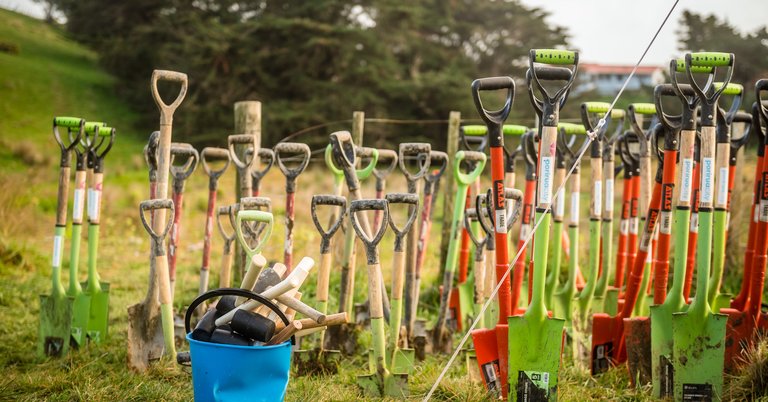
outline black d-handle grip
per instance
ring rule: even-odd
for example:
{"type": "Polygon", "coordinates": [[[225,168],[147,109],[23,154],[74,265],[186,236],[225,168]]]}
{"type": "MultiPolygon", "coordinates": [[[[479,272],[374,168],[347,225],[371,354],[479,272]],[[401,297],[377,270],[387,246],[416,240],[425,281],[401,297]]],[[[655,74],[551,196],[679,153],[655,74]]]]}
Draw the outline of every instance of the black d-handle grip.
{"type": "Polygon", "coordinates": [[[331,195],[314,195],[311,200],[311,216],[315,226],[320,234],[321,238],[321,254],[324,254],[330,251],[330,242],[335,233],[340,229],[346,210],[347,203],[345,198],[341,196],[331,195]],[[340,208],[340,213],[336,215],[335,220],[327,230],[323,226],[317,214],[317,208],[322,205],[329,206],[336,206],[340,208]]]}
{"type": "MultiPolygon", "coordinates": [[[[659,84],[654,89],[654,104],[656,108],[656,114],[660,122],[670,131],[676,131],[681,128],[682,122],[679,115],[672,115],[665,112],[662,99],[665,97],[679,97],[678,92],[679,90],[683,97],[695,97],[695,93],[689,84],[680,84],[676,86],[671,84],[659,84]]],[[[688,103],[687,99],[684,103],[688,103]]]]}
{"type": "Polygon", "coordinates": [[[400,169],[406,177],[408,181],[413,182],[423,177],[427,172],[431,163],[430,152],[431,154],[431,145],[427,143],[401,143],[399,146],[399,150],[398,161],[400,169]],[[417,172],[413,173],[407,169],[406,162],[409,157],[416,157],[419,162],[419,169],[417,172]]]}
{"type": "Polygon", "coordinates": [[[515,92],[515,84],[513,78],[506,76],[494,77],[482,78],[474,80],[471,85],[472,96],[476,108],[481,118],[489,128],[490,131],[491,126],[500,131],[501,127],[508,116],[511,110],[515,92]],[[485,109],[480,96],[480,91],[492,91],[506,89],[507,91],[505,103],[500,109],[494,111],[485,109]]]}
{"type": "Polygon", "coordinates": [[[388,214],[390,218],[389,221],[390,226],[395,234],[395,238],[394,247],[395,251],[403,251],[403,241],[405,236],[410,230],[415,220],[418,211],[419,199],[418,195],[409,193],[390,193],[385,196],[387,203],[387,209],[390,210],[393,204],[405,204],[414,206],[413,208],[409,208],[409,212],[405,224],[400,228],[393,220],[391,210],[388,214]]]}
{"type": "MultiPolygon", "coordinates": [[[[284,313],[270,300],[249,290],[238,288],[222,288],[209,291],[197,297],[189,306],[186,312],[184,322],[186,334],[191,333],[191,319],[197,308],[208,300],[215,297],[232,296],[242,297],[250,300],[254,300],[264,305],[274,312],[283,322],[286,326],[290,324],[290,321],[284,313]]],[[[291,336],[291,344],[295,345],[295,337],[291,336]]]]}
{"type": "MultiPolygon", "coordinates": [[[[273,149],[275,158],[279,168],[286,178],[288,183],[295,182],[296,178],[306,169],[310,160],[311,152],[309,146],[303,143],[282,142],[277,144],[273,149]],[[295,158],[299,158],[300,160],[298,165],[290,169],[284,162],[286,157],[295,158]]],[[[288,192],[295,192],[295,185],[286,184],[288,192]]]]}
{"type": "Polygon", "coordinates": [[[572,70],[564,67],[544,66],[536,66],[535,73],[537,77],[541,80],[554,81],[562,80],[563,81],[568,81],[572,78],[573,74],[572,70]]]}
{"type": "Polygon", "coordinates": [[[378,257],[377,246],[385,234],[389,219],[389,213],[386,199],[361,199],[359,200],[354,200],[350,203],[349,214],[351,224],[358,237],[366,247],[366,255],[368,264],[370,265],[378,263],[378,257]],[[364,211],[382,211],[382,217],[381,224],[378,229],[373,238],[369,237],[362,228],[357,217],[357,212],[364,211]]]}
{"type": "Polygon", "coordinates": [[[199,158],[198,152],[191,144],[181,143],[172,143],[170,152],[171,154],[172,161],[177,158],[186,158],[184,164],[178,165],[170,164],[170,171],[175,181],[184,181],[195,171],[199,158]]]}
{"type": "Polygon", "coordinates": [[[241,134],[239,135],[232,135],[228,136],[228,148],[230,153],[230,157],[232,161],[238,169],[246,169],[250,167],[253,161],[253,151],[256,147],[255,136],[248,134],[241,134]],[[236,145],[242,145],[246,147],[246,149],[243,154],[245,160],[241,160],[238,156],[236,150],[236,145]]]}
{"type": "Polygon", "coordinates": [[[172,199],[154,199],[152,200],[145,200],[139,204],[139,215],[142,223],[145,229],[152,238],[154,247],[155,249],[153,254],[156,256],[161,256],[165,254],[163,242],[172,226],[174,211],[174,207],[172,199]],[[157,233],[147,219],[145,213],[148,211],[153,211],[159,209],[168,209],[167,221],[163,229],[160,233],[157,233]]]}

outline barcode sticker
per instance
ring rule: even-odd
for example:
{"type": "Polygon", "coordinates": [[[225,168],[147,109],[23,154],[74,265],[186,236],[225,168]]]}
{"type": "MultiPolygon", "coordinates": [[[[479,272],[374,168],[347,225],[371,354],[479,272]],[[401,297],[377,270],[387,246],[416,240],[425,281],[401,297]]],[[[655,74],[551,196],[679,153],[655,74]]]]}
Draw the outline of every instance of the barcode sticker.
{"type": "Polygon", "coordinates": [[[629,224],[629,230],[631,234],[638,234],[639,226],[639,220],[636,216],[635,218],[631,218],[629,224]]]}
{"type": "Polygon", "coordinates": [[[613,212],[614,188],[614,179],[605,179],[605,210],[608,214],[613,212]]]}
{"type": "Polygon", "coordinates": [[[593,196],[594,210],[594,214],[599,216],[602,212],[601,206],[602,206],[602,181],[595,181],[594,184],[593,196]]]}
{"type": "Polygon", "coordinates": [[[498,233],[506,233],[507,229],[506,224],[506,210],[504,209],[499,209],[495,211],[495,215],[496,231],[498,233]]]}
{"type": "Polygon", "coordinates": [[[701,165],[701,203],[710,204],[713,202],[714,196],[714,186],[715,182],[714,167],[714,158],[710,157],[703,157],[701,165]]]}
{"type": "Polygon", "coordinates": [[[61,266],[62,255],[63,241],[63,236],[57,235],[54,238],[54,243],[52,261],[52,266],[57,268],[61,266]]]}
{"type": "Polygon", "coordinates": [[[671,235],[672,221],[672,213],[669,211],[661,211],[660,216],[659,228],[659,232],[667,235],[671,235]]]}
{"type": "Polygon", "coordinates": [[[691,200],[692,185],[693,169],[693,159],[683,159],[682,164],[681,184],[680,197],[681,202],[689,203],[691,200]]]}
{"type": "Polygon", "coordinates": [[[717,202],[719,205],[723,205],[727,204],[728,198],[728,189],[729,183],[728,179],[729,177],[728,172],[728,168],[720,168],[719,171],[718,179],[717,198],[717,202]]]}
{"type": "Polygon", "coordinates": [[[524,241],[529,239],[531,232],[531,225],[529,224],[522,224],[521,226],[520,235],[520,239],[524,241]]]}
{"type": "Polygon", "coordinates": [[[541,168],[539,186],[539,202],[542,204],[549,204],[552,202],[553,182],[554,157],[541,157],[541,168]]]}
{"type": "Polygon", "coordinates": [[[768,222],[768,200],[761,200],[759,206],[760,213],[759,218],[760,221],[764,222],[768,222]]]}
{"type": "Polygon", "coordinates": [[[691,215],[690,222],[690,226],[689,231],[692,233],[698,233],[699,223],[699,219],[698,213],[692,213],[691,215]]]}
{"type": "Polygon", "coordinates": [[[99,206],[100,201],[101,191],[99,190],[92,190],[92,203],[89,204],[89,219],[94,221],[98,221],[99,217],[100,205],[99,206]]]}
{"type": "Polygon", "coordinates": [[[85,190],[81,188],[77,188],[74,190],[73,211],[73,221],[82,221],[83,215],[84,200],[85,194],[85,190]]]}
{"type": "Polygon", "coordinates": [[[629,220],[625,219],[621,219],[623,220],[620,220],[620,234],[625,235],[627,235],[629,232],[629,220]]]}

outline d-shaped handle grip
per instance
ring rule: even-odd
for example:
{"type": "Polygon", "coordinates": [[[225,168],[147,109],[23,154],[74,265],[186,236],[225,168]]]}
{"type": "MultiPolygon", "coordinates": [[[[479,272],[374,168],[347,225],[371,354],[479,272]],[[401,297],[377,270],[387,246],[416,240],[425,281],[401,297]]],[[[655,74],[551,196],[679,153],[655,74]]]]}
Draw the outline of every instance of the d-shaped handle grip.
{"type": "Polygon", "coordinates": [[[359,200],[353,200],[350,204],[349,216],[351,224],[358,237],[366,247],[366,253],[368,265],[378,263],[378,257],[377,246],[385,234],[389,219],[388,203],[386,199],[363,199],[359,200]],[[361,226],[356,213],[363,211],[382,211],[382,219],[381,224],[378,229],[373,238],[369,238],[361,226]]]}
{"type": "Polygon", "coordinates": [[[188,78],[186,74],[178,72],[165,70],[154,70],[151,77],[151,90],[153,98],[161,113],[161,124],[166,125],[170,124],[172,120],[172,115],[184,99],[186,95],[188,87],[188,78]],[[166,104],[161,97],[158,90],[157,85],[159,81],[165,81],[178,82],[181,86],[178,94],[175,100],[170,104],[166,104]]]}
{"type": "Polygon", "coordinates": [[[239,135],[232,135],[228,136],[228,147],[230,154],[230,158],[237,168],[242,169],[246,169],[250,167],[253,161],[253,150],[256,149],[255,136],[248,134],[241,134],[239,135]],[[236,150],[236,145],[242,145],[246,147],[244,153],[245,160],[241,160],[238,156],[236,150]]]}
{"type": "Polygon", "coordinates": [[[252,210],[241,210],[237,214],[235,229],[240,244],[249,256],[253,256],[261,251],[267,242],[271,235],[273,226],[273,216],[271,212],[252,210]],[[248,221],[261,223],[266,225],[263,236],[257,240],[256,244],[252,249],[249,245],[244,236],[242,228],[243,222],[248,222],[248,221]]]}
{"type": "Polygon", "coordinates": [[[143,201],[139,205],[139,214],[143,225],[145,229],[153,239],[155,247],[155,256],[160,256],[165,254],[163,243],[172,225],[174,213],[174,208],[173,201],[169,199],[156,199],[143,201]],[[161,232],[157,233],[149,222],[146,217],[146,212],[151,211],[158,210],[160,209],[166,209],[170,212],[167,214],[167,221],[161,232]]]}
{"type": "Polygon", "coordinates": [[[401,143],[399,146],[399,150],[398,161],[400,169],[409,181],[415,181],[423,177],[429,169],[431,160],[430,155],[431,149],[431,145],[427,143],[401,143]],[[406,160],[410,157],[416,157],[420,162],[419,169],[417,172],[413,173],[408,170],[406,164],[406,160]]]}
{"type": "Polygon", "coordinates": [[[472,151],[458,151],[455,156],[454,165],[454,177],[460,184],[468,185],[474,182],[480,175],[485,167],[486,159],[486,155],[483,153],[472,151]],[[476,162],[472,164],[473,168],[468,174],[461,171],[461,161],[476,162]]]}
{"type": "Polygon", "coordinates": [[[231,161],[229,152],[227,149],[210,147],[205,147],[200,154],[203,168],[207,175],[212,178],[219,178],[227,169],[231,161]],[[225,161],[224,165],[220,168],[216,170],[212,169],[209,163],[215,161],[225,161]]]}

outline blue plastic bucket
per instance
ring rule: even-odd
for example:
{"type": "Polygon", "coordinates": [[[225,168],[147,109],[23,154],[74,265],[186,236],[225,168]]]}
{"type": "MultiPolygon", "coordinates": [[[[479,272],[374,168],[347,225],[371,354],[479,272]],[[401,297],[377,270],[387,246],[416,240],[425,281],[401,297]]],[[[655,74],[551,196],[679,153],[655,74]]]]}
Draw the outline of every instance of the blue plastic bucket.
{"type": "Polygon", "coordinates": [[[192,376],[195,402],[218,401],[282,401],[285,396],[289,379],[292,346],[290,340],[279,345],[267,346],[240,346],[203,342],[194,340],[189,333],[186,337],[190,346],[190,355],[192,362],[192,376]]]}

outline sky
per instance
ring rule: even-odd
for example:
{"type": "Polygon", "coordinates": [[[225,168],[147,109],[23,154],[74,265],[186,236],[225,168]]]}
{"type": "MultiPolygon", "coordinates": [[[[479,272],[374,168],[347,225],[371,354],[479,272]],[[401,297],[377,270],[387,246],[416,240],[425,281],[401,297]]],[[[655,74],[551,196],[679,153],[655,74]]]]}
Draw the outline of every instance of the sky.
{"type": "MultiPolygon", "coordinates": [[[[595,62],[607,64],[635,64],[674,2],[673,0],[519,0],[526,5],[541,8],[549,12],[548,22],[567,27],[573,47],[580,50],[580,59],[585,62],[595,62]]],[[[680,0],[677,6],[643,61],[643,65],[666,65],[669,59],[678,55],[677,32],[682,11],[687,10],[702,14],[713,14],[737,27],[743,32],[751,32],[759,27],[768,25],[768,0],[680,0]]],[[[31,0],[0,0],[0,7],[14,10],[38,17],[43,17],[43,7],[31,0]]]]}

